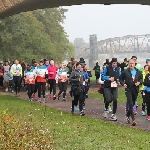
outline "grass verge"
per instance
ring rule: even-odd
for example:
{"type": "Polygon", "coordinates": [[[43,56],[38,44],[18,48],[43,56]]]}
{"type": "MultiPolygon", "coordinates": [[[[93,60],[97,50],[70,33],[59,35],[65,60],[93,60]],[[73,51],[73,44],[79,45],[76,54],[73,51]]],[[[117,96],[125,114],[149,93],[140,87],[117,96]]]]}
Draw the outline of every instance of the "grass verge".
{"type": "Polygon", "coordinates": [[[5,114],[8,120],[8,116],[12,116],[17,120],[18,126],[12,128],[9,123],[5,124],[5,128],[2,127],[3,120],[2,119],[2,114],[0,118],[1,128],[0,134],[1,132],[0,138],[0,149],[6,149],[10,148],[12,144],[16,144],[16,147],[13,149],[25,149],[23,142],[28,140],[26,138],[31,138],[28,141],[31,147],[27,149],[33,149],[31,145],[33,139],[37,139],[38,141],[43,147],[37,148],[35,149],[71,150],[115,150],[135,150],[139,149],[148,150],[150,149],[150,145],[149,141],[150,133],[145,132],[137,129],[121,126],[120,126],[99,120],[86,117],[82,117],[75,115],[73,115],[40,105],[36,103],[23,100],[9,96],[0,96],[0,112],[7,109],[7,114],[5,114]],[[21,142],[18,144],[14,141],[10,140],[10,142],[7,134],[5,133],[13,134],[17,132],[23,132],[24,127],[20,125],[19,126],[20,122],[23,126],[23,124],[28,124],[28,127],[37,132],[35,132],[28,136],[24,136],[18,137],[21,142]],[[44,143],[43,142],[45,138],[49,139],[49,142],[51,142],[51,148],[44,148],[44,143]],[[7,138],[7,144],[3,147],[4,146],[5,140],[3,140],[7,138]]]}

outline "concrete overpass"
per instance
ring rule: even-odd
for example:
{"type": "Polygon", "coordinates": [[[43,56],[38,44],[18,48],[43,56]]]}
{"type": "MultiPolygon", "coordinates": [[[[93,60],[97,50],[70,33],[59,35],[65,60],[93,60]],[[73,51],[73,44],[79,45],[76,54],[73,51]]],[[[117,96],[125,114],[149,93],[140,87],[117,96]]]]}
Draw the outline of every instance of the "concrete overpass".
{"type": "Polygon", "coordinates": [[[38,9],[50,8],[62,6],[78,5],[85,4],[102,4],[106,5],[115,4],[135,4],[150,5],[150,0],[0,0],[0,19],[2,19],[9,16],[23,12],[30,11],[38,9]]]}

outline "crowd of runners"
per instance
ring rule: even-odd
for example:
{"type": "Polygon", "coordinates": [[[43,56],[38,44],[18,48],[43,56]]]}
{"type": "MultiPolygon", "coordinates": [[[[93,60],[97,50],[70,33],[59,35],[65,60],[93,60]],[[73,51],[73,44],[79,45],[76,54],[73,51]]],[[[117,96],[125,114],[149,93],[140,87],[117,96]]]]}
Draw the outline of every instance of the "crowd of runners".
{"type": "MultiPolygon", "coordinates": [[[[0,88],[4,87],[6,92],[10,91],[15,92],[15,96],[18,97],[20,96],[20,90],[21,86],[25,88],[30,101],[37,99],[39,103],[46,103],[45,95],[48,95],[50,100],[59,100],[66,101],[66,97],[67,87],[69,84],[69,92],[72,99],[71,113],[74,114],[75,110],[78,110],[80,115],[83,116],[86,114],[84,113],[85,107],[85,101],[88,96],[88,92],[90,84],[91,71],[88,71],[88,67],[82,57],[78,63],[72,57],[71,60],[66,66],[65,62],[60,65],[56,65],[53,59],[49,60],[43,59],[37,62],[33,59],[31,64],[26,64],[17,60],[13,62],[8,61],[0,62],[0,88]],[[58,84],[59,90],[56,94],[56,88],[58,84]]],[[[122,85],[125,89],[126,101],[126,120],[128,124],[136,125],[135,116],[137,113],[137,97],[140,91],[143,100],[142,107],[142,115],[147,116],[147,120],[150,120],[150,59],[147,59],[144,67],[137,63],[137,56],[133,56],[129,61],[125,58],[123,63],[119,64],[117,58],[113,58],[110,62],[107,58],[101,69],[97,61],[95,68],[94,67],[96,79],[96,83],[100,83],[99,93],[103,94],[104,100],[104,112],[103,114],[104,118],[108,118],[108,113],[112,112],[110,119],[116,122],[117,118],[116,113],[117,109],[118,89],[118,85],[122,85]],[[113,107],[111,108],[111,102],[113,107]]]]}

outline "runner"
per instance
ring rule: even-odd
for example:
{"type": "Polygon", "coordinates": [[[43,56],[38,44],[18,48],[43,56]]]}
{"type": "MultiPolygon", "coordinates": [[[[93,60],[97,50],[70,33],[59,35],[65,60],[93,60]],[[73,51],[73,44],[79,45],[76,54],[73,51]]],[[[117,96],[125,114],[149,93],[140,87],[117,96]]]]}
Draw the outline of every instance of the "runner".
{"type": "Polygon", "coordinates": [[[15,60],[14,64],[11,66],[11,71],[9,72],[13,75],[14,85],[15,83],[15,88],[16,96],[20,96],[20,85],[22,73],[22,69],[21,65],[20,65],[18,60],[15,60]]]}
{"type": "Polygon", "coordinates": [[[4,79],[5,91],[8,92],[9,82],[9,76],[7,75],[9,71],[10,67],[8,61],[5,61],[5,65],[3,66],[4,70],[4,78],[3,76],[4,79]]]}
{"type": "Polygon", "coordinates": [[[46,80],[48,77],[48,72],[46,66],[44,66],[44,61],[42,60],[40,60],[39,64],[40,65],[35,68],[35,72],[37,75],[37,80],[38,94],[38,100],[41,104],[41,90],[42,88],[43,102],[43,103],[47,102],[45,100],[45,92],[46,80]]]}
{"type": "Polygon", "coordinates": [[[3,79],[4,73],[4,69],[2,65],[2,63],[4,62],[0,61],[0,88],[4,87],[3,86],[3,79]]]}
{"type": "Polygon", "coordinates": [[[121,68],[117,67],[117,58],[112,58],[111,65],[105,67],[101,76],[103,81],[104,81],[104,94],[106,99],[105,103],[104,118],[108,118],[108,107],[112,100],[113,100],[113,111],[111,116],[111,120],[116,121],[117,121],[117,118],[115,114],[116,114],[117,106],[118,90],[118,80],[120,76],[121,72],[120,73],[120,69],[121,68]]]}
{"type": "MultiPolygon", "coordinates": [[[[144,85],[142,84],[141,88],[140,89],[140,93],[141,91],[143,101],[142,104],[142,116],[146,116],[146,101],[144,89],[144,85]]],[[[144,67],[144,71],[142,72],[143,78],[143,83],[144,81],[145,77],[148,72],[148,65],[145,65],[144,67]]]]}
{"type": "Polygon", "coordinates": [[[150,67],[148,67],[148,73],[145,78],[144,80],[144,84],[145,86],[143,90],[144,90],[145,94],[147,109],[147,120],[149,120],[150,122],[150,67]]]}
{"type": "Polygon", "coordinates": [[[10,71],[11,69],[12,64],[10,64],[9,72],[7,74],[9,78],[9,87],[12,93],[14,93],[14,87],[15,87],[14,83],[13,76],[10,71]]]}
{"type": "Polygon", "coordinates": [[[32,95],[34,92],[35,84],[36,74],[32,68],[33,67],[29,64],[28,63],[27,68],[24,73],[25,85],[26,83],[27,89],[27,93],[30,101],[34,100],[32,99],[32,95]]]}
{"type": "Polygon", "coordinates": [[[72,85],[74,100],[72,100],[72,109],[71,113],[74,114],[74,106],[77,106],[78,105],[78,101],[79,101],[79,105],[80,115],[83,116],[85,115],[83,109],[83,71],[81,71],[81,66],[79,62],[76,63],[76,68],[71,74],[69,80],[71,81],[72,85]]]}
{"type": "Polygon", "coordinates": [[[85,107],[85,99],[89,98],[88,97],[89,83],[90,78],[87,71],[88,69],[88,67],[87,66],[83,66],[83,71],[84,79],[83,84],[84,88],[83,97],[83,110],[87,109],[85,107]]]}
{"type": "Polygon", "coordinates": [[[56,74],[58,69],[55,65],[53,60],[51,60],[50,63],[51,66],[49,67],[48,72],[49,77],[48,78],[48,82],[50,85],[50,99],[51,99],[55,100],[56,98],[56,81],[55,77],[56,79],[56,74]],[[52,96],[51,92],[52,93],[53,90],[53,96],[52,96]]]}
{"type": "Polygon", "coordinates": [[[58,79],[58,84],[59,88],[58,99],[59,100],[62,93],[63,93],[63,99],[61,100],[66,101],[66,97],[65,99],[66,95],[67,85],[67,73],[66,66],[63,62],[61,65],[61,68],[57,71],[58,79]]]}
{"type": "Polygon", "coordinates": [[[95,70],[96,83],[97,85],[98,81],[100,74],[100,65],[99,67],[98,62],[96,62],[96,66],[92,69],[95,70]]]}
{"type": "Polygon", "coordinates": [[[135,126],[137,124],[135,120],[133,109],[133,107],[135,104],[135,102],[137,98],[139,91],[139,85],[142,84],[143,80],[142,82],[142,75],[141,71],[136,68],[135,67],[135,62],[132,58],[129,62],[129,68],[127,69],[121,74],[120,78],[120,82],[123,87],[124,85],[125,90],[125,94],[127,98],[127,102],[129,106],[129,110],[127,111],[126,118],[127,116],[126,120],[129,125],[130,121],[130,115],[132,119],[132,125],[135,126]]]}

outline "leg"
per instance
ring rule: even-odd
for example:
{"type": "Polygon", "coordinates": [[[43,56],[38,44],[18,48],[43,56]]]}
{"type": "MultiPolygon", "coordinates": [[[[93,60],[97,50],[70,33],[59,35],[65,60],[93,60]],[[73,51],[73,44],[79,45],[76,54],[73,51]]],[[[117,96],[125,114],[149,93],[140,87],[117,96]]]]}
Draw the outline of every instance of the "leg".
{"type": "Polygon", "coordinates": [[[56,80],[53,80],[53,94],[55,97],[56,93],[56,80]]]}
{"type": "Polygon", "coordinates": [[[27,90],[28,92],[27,93],[30,100],[31,98],[31,85],[29,84],[27,84],[27,90]]]}
{"type": "Polygon", "coordinates": [[[63,97],[65,100],[66,96],[67,84],[67,82],[63,82],[63,97]]]}
{"type": "Polygon", "coordinates": [[[18,76],[17,79],[17,85],[18,95],[20,92],[20,86],[21,88],[20,84],[21,80],[21,76],[18,76]]]}
{"type": "Polygon", "coordinates": [[[147,119],[150,120],[150,93],[145,93],[146,102],[147,108],[147,117],[148,115],[147,119]]]}
{"type": "Polygon", "coordinates": [[[82,90],[79,94],[79,108],[80,112],[83,111],[83,92],[82,90]]]}
{"type": "Polygon", "coordinates": [[[129,106],[129,109],[126,115],[127,115],[128,119],[131,115],[132,120],[134,121],[135,120],[133,110],[133,106],[132,93],[128,91],[125,92],[127,98],[127,102],[129,106]]]}
{"type": "Polygon", "coordinates": [[[42,82],[41,85],[42,83],[42,90],[43,98],[45,98],[45,92],[46,86],[46,82],[42,82]]]}
{"type": "Polygon", "coordinates": [[[63,91],[63,87],[62,89],[63,83],[62,82],[58,82],[59,91],[58,96],[59,97],[63,91]]]}
{"type": "Polygon", "coordinates": [[[38,92],[38,98],[41,98],[41,82],[37,82],[38,92]]]}
{"type": "Polygon", "coordinates": [[[117,106],[118,92],[118,88],[114,88],[112,91],[113,99],[113,114],[116,114],[117,106]]]}
{"type": "Polygon", "coordinates": [[[109,88],[104,88],[105,102],[105,111],[108,111],[108,108],[110,101],[111,103],[112,97],[111,89],[109,88]]]}
{"type": "Polygon", "coordinates": [[[17,77],[15,76],[13,77],[15,89],[15,90],[17,96],[17,77]]]}
{"type": "Polygon", "coordinates": [[[48,82],[49,80],[50,88],[50,95],[51,95],[53,87],[53,83],[52,80],[49,79],[48,82]]]}

